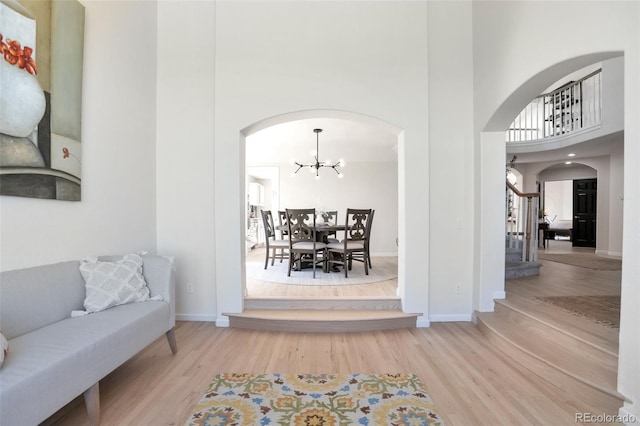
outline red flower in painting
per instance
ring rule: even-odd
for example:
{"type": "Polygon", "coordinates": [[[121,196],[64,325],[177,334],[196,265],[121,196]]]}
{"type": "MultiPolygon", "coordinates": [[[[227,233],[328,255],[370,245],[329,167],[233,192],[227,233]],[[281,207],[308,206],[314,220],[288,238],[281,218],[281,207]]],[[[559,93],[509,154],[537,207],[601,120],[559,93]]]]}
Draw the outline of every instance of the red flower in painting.
{"type": "Polygon", "coordinates": [[[17,65],[20,69],[24,69],[32,75],[37,75],[38,71],[35,61],[32,57],[33,51],[32,47],[26,46],[22,47],[20,42],[15,40],[7,39],[5,43],[3,40],[3,36],[0,32],[0,53],[6,61],[12,65],[17,65]]]}

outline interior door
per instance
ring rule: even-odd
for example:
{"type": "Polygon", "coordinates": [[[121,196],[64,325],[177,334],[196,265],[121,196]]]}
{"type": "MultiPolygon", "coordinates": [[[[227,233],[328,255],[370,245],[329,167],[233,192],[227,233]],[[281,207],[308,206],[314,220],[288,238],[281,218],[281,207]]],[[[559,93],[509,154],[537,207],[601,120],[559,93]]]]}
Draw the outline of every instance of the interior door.
{"type": "Polygon", "coordinates": [[[572,236],[573,246],[580,247],[596,247],[596,223],[597,179],[573,180],[573,199],[573,232],[572,236]]]}

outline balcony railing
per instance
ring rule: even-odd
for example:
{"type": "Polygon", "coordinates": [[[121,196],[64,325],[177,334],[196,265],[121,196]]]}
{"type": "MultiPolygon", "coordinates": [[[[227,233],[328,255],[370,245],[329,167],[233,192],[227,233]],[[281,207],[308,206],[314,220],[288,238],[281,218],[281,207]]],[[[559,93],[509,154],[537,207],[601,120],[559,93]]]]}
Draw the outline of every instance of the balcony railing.
{"type": "Polygon", "coordinates": [[[577,81],[568,83],[552,92],[538,96],[519,114],[506,132],[506,142],[524,142],[559,136],[594,126],[601,122],[601,68],[577,81]]]}

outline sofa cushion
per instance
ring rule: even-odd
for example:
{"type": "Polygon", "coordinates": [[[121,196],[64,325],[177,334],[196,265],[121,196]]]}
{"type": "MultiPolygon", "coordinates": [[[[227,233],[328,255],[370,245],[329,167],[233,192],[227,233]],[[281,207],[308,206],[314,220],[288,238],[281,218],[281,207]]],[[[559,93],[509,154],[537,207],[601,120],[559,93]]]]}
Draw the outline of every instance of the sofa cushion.
{"type": "Polygon", "coordinates": [[[3,271],[0,275],[0,322],[4,335],[9,341],[16,337],[52,323],[68,318],[72,310],[82,309],[85,295],[85,288],[78,261],[69,261],[54,264],[9,271],[3,271]]]}
{"type": "Polygon", "coordinates": [[[11,354],[5,361],[1,371],[0,402],[0,424],[38,424],[69,402],[69,394],[78,396],[95,383],[163,334],[167,330],[166,325],[170,309],[169,303],[160,301],[148,301],[139,303],[122,305],[97,313],[78,318],[68,318],[10,340],[11,354]],[[47,395],[34,401],[34,395],[47,395]]]}
{"type": "MultiPolygon", "coordinates": [[[[101,261],[94,257],[84,259],[81,263],[79,269],[86,283],[86,296],[84,302],[86,313],[98,312],[122,304],[144,301],[150,299],[150,292],[142,272],[143,266],[143,259],[137,252],[127,255],[116,261],[101,261]]],[[[76,316],[85,312],[74,312],[76,316]]]]}

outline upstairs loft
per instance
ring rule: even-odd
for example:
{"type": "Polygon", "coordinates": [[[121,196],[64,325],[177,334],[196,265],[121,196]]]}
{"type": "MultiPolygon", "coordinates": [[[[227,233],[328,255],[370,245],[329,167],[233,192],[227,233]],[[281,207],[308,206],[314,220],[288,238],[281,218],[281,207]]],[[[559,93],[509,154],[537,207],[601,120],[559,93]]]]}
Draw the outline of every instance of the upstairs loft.
{"type": "Polygon", "coordinates": [[[622,59],[612,59],[592,65],[564,78],[556,83],[549,90],[533,99],[514,120],[505,133],[505,137],[508,153],[520,153],[546,151],[566,147],[577,143],[600,139],[624,131],[624,75],[623,71],[624,65],[622,59]]]}
{"type": "Polygon", "coordinates": [[[602,77],[601,79],[602,69],[598,69],[575,81],[569,81],[551,92],[542,94],[531,101],[515,119],[506,132],[506,143],[512,143],[527,142],[550,138],[555,138],[579,131],[583,131],[600,125],[602,114],[602,77]]]}

